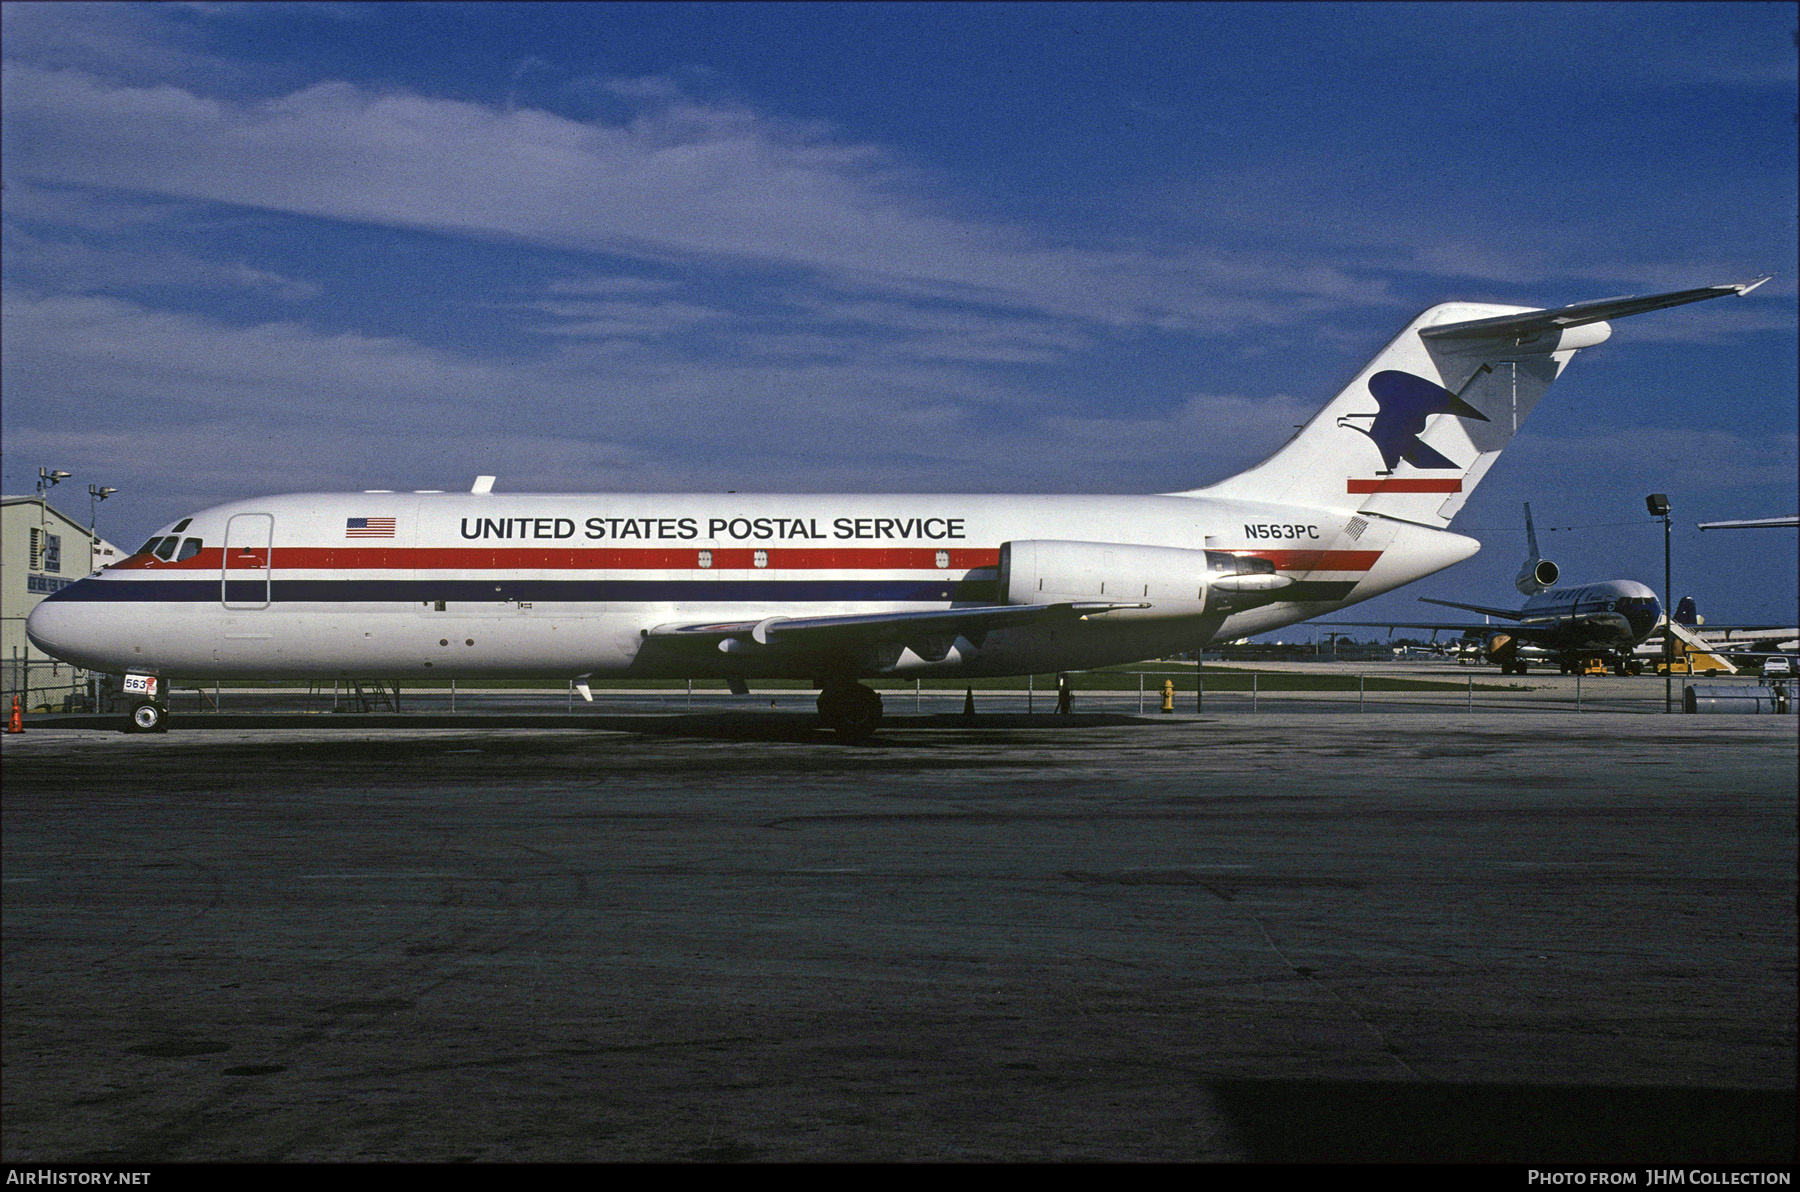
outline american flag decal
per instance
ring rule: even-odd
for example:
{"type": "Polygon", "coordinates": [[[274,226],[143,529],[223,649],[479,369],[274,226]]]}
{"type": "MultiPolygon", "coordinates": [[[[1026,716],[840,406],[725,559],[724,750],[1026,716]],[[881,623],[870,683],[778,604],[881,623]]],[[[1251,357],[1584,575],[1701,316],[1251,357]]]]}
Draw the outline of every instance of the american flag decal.
{"type": "Polygon", "coordinates": [[[356,518],[347,518],[345,534],[347,538],[394,538],[396,531],[396,519],[392,517],[376,517],[356,518]]]}

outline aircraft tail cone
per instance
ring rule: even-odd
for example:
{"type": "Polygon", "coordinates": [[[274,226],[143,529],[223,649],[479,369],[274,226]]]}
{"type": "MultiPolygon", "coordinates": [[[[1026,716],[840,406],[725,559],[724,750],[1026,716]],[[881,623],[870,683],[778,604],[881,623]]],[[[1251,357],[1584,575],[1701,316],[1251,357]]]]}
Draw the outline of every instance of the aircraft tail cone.
{"type": "Polygon", "coordinates": [[[19,698],[15,695],[12,702],[11,715],[6,732],[10,734],[24,733],[21,708],[19,698]]]}

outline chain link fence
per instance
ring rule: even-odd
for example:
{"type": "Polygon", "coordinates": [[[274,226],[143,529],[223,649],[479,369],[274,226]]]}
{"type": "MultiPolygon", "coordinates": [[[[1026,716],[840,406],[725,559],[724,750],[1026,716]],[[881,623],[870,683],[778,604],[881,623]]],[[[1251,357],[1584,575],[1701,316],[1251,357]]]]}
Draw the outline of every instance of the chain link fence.
{"type": "MultiPolygon", "coordinates": [[[[1228,715],[1267,712],[1380,713],[1630,712],[1748,712],[1793,714],[1800,706],[1794,680],[1733,679],[1590,676],[1514,678],[1449,672],[1437,675],[1338,666],[1268,670],[1207,665],[1201,668],[1069,672],[1064,676],[1046,674],[966,683],[952,679],[872,680],[889,716],[977,713],[1054,715],[1069,713],[1228,715]]],[[[163,699],[178,717],[214,713],[566,713],[587,709],[621,713],[675,713],[763,708],[790,712],[811,709],[818,692],[799,680],[755,683],[746,694],[732,694],[722,680],[673,681],[619,680],[593,684],[591,705],[579,697],[572,682],[405,681],[339,678],[308,682],[180,681],[168,686],[163,699]]],[[[123,713],[130,710],[118,677],[82,671],[60,662],[12,659],[4,664],[6,711],[15,695],[25,713],[123,713]]]]}
{"type": "Polygon", "coordinates": [[[15,697],[24,712],[71,712],[124,711],[124,704],[118,699],[116,678],[78,669],[67,663],[38,659],[25,660],[14,658],[0,661],[0,679],[3,683],[6,713],[10,713],[15,697]]]}

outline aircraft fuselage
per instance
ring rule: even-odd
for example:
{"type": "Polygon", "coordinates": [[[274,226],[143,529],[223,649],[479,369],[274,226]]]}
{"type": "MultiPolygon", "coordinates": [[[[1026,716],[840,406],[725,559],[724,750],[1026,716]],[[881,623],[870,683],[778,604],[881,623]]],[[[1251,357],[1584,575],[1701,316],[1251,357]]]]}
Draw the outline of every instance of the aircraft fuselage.
{"type": "Polygon", "coordinates": [[[1612,580],[1577,586],[1561,587],[1532,596],[1522,608],[1518,629],[1528,632],[1530,644],[1558,653],[1574,654],[1628,651],[1649,637],[1659,623],[1662,608],[1652,589],[1636,581],[1612,580]]]}
{"type": "Polygon", "coordinates": [[[1181,496],[1127,496],[368,493],[286,495],[218,506],[169,525],[122,563],[64,589],[37,606],[27,628],[39,648],[85,667],[178,677],[574,675],[668,677],[816,675],[820,661],[772,650],[675,650],[650,635],[659,626],[741,618],[806,617],[1006,604],[999,573],[1002,544],[1021,540],[1075,540],[1128,554],[1135,546],[1221,552],[1266,565],[1285,585],[1261,601],[1200,593],[1169,604],[1107,550],[1066,585],[1070,598],[1152,603],[1066,623],[1003,629],[956,642],[939,657],[890,648],[840,663],[858,674],[1010,674],[1089,667],[1156,657],[1284,626],[1379,594],[1466,558],[1479,547],[1468,537],[1398,521],[1329,510],[1181,496]]]}

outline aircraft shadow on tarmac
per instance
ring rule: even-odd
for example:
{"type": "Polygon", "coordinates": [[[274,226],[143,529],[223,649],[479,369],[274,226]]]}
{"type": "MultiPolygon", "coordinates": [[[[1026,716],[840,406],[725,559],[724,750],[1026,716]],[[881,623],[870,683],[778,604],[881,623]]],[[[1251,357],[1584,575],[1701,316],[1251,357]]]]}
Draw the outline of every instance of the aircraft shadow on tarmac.
{"type": "MultiPolygon", "coordinates": [[[[1150,718],[1116,713],[933,715],[889,716],[878,734],[864,738],[846,738],[825,727],[812,712],[736,710],[673,715],[614,713],[539,714],[501,713],[352,713],[341,715],[298,713],[204,713],[171,717],[171,732],[211,729],[338,729],[351,731],[381,729],[555,729],[601,731],[731,741],[853,745],[875,747],[903,743],[894,736],[912,730],[945,730],[1062,732],[1074,728],[1160,725],[1150,718]]],[[[26,728],[124,728],[121,716],[79,714],[41,714],[32,718],[26,728]]]]}
{"type": "Polygon", "coordinates": [[[1210,1090],[1253,1160],[1285,1162],[1409,1162],[1596,1163],[1677,1167],[1694,1164],[1792,1164],[1796,1158],[1796,1093],[1787,1091],[1376,1082],[1227,1080],[1210,1083],[1210,1090]]]}
{"type": "Polygon", "coordinates": [[[958,714],[891,717],[884,722],[881,732],[866,738],[847,738],[821,726],[816,716],[805,714],[729,712],[667,717],[600,717],[605,722],[591,727],[661,736],[701,737],[721,740],[770,741],[874,746],[908,743],[894,737],[909,730],[1020,731],[1063,731],[1078,727],[1109,727],[1142,723],[1137,717],[1112,714],[1045,715],[993,714],[970,717],[958,714]]]}

